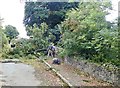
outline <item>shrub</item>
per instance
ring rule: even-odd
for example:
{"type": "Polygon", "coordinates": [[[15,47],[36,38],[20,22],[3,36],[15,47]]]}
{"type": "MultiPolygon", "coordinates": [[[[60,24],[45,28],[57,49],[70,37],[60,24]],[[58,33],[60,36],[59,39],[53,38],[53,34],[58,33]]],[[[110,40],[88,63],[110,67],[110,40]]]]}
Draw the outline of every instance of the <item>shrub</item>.
{"type": "Polygon", "coordinates": [[[13,55],[14,58],[19,59],[21,57],[17,54],[13,55]]]}
{"type": "Polygon", "coordinates": [[[25,57],[28,59],[36,59],[36,57],[34,55],[30,54],[25,57]]]}

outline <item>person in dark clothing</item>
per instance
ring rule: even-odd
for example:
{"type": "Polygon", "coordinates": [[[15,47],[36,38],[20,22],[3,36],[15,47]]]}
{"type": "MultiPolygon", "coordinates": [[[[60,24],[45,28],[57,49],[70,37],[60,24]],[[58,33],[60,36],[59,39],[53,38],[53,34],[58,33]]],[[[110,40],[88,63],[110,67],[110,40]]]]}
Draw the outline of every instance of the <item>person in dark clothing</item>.
{"type": "Polygon", "coordinates": [[[53,58],[53,60],[52,64],[55,64],[60,65],[61,64],[61,60],[57,58],[53,58]]]}
{"type": "Polygon", "coordinates": [[[54,44],[51,43],[47,50],[48,52],[48,56],[55,57],[56,53],[55,54],[56,48],[55,50],[56,46],[55,48],[54,44]]]}

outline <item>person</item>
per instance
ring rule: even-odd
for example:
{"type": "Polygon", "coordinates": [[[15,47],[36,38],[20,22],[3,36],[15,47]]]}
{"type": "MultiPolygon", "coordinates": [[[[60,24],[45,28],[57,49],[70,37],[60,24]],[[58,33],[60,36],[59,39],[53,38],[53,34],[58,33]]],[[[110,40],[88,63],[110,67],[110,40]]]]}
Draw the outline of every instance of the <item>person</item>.
{"type": "Polygon", "coordinates": [[[48,48],[47,50],[48,52],[48,56],[55,57],[56,53],[54,52],[56,51],[55,48],[56,48],[53,43],[51,43],[48,48]]]}
{"type": "Polygon", "coordinates": [[[53,58],[53,60],[52,64],[55,64],[60,65],[61,64],[61,60],[58,58],[53,58]]]}

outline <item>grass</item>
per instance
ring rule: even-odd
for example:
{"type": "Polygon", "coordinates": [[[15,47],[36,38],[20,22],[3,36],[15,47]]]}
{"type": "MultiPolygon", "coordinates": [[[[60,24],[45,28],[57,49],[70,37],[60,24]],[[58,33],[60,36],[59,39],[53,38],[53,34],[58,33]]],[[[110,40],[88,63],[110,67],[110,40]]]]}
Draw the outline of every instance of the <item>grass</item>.
{"type": "Polygon", "coordinates": [[[23,57],[19,59],[21,60],[20,61],[23,63],[30,65],[35,65],[33,66],[38,65],[34,63],[37,62],[36,59],[28,59],[23,57]]]}

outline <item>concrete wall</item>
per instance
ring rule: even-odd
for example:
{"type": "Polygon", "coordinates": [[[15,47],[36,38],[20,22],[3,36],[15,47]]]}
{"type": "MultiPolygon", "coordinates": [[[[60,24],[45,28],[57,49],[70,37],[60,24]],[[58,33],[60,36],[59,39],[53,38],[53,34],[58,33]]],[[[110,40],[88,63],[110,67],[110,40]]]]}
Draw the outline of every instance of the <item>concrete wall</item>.
{"type": "Polygon", "coordinates": [[[96,65],[92,63],[85,61],[76,61],[73,59],[69,58],[65,58],[65,61],[64,62],[73,66],[85,72],[86,72],[92,76],[93,76],[98,79],[105,81],[106,81],[115,85],[120,86],[120,70],[118,71],[110,71],[101,66],[96,65]]]}

